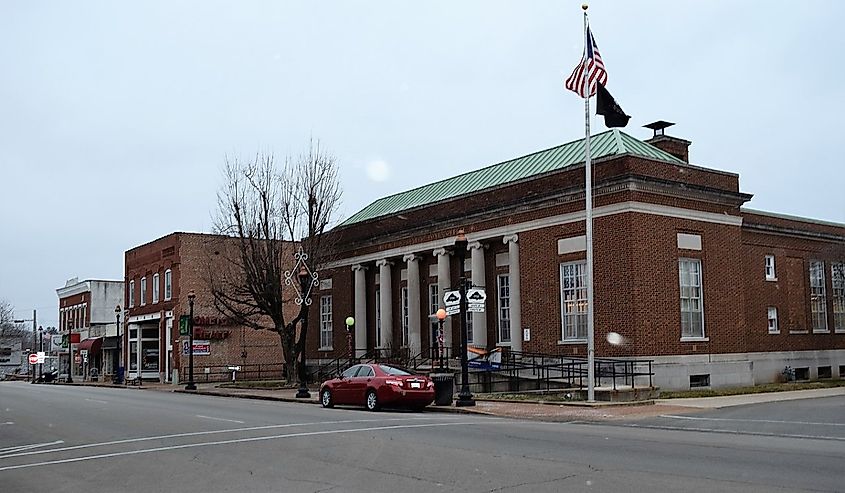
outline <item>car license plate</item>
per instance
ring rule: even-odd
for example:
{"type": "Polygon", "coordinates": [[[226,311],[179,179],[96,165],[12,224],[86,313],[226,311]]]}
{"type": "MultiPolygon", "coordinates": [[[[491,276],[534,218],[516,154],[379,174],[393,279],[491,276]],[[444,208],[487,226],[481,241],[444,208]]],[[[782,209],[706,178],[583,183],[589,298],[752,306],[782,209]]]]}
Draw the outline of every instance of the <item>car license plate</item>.
{"type": "Polygon", "coordinates": [[[421,388],[421,383],[419,382],[410,382],[410,387],[413,389],[417,389],[421,388]]]}

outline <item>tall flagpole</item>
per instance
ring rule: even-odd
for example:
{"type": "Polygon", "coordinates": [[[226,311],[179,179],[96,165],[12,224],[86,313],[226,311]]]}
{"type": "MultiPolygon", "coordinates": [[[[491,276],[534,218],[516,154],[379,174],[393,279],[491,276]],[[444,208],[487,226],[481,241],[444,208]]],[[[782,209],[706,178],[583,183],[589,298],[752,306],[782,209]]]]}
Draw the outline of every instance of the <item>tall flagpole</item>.
{"type": "MultiPolygon", "coordinates": [[[[593,227],[592,208],[592,181],[590,139],[590,87],[589,67],[585,67],[588,71],[586,80],[587,88],[585,102],[585,203],[586,223],[586,258],[587,310],[587,341],[588,363],[588,402],[595,402],[595,389],[594,385],[595,375],[594,313],[593,286],[593,244],[592,231],[593,227]]],[[[587,11],[588,7],[585,3],[582,7],[584,15],[585,59],[589,42],[588,35],[588,24],[587,11]]]]}

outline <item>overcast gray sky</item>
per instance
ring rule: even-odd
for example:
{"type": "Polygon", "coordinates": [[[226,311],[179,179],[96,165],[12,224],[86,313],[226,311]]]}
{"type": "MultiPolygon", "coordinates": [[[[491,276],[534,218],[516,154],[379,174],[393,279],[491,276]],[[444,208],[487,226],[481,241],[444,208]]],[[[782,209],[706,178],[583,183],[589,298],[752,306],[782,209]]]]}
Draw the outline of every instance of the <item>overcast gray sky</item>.
{"type": "MultiPolygon", "coordinates": [[[[379,197],[583,137],[583,101],[563,88],[563,80],[579,61],[583,45],[581,1],[322,1],[318,2],[246,1],[4,1],[0,3],[0,297],[13,304],[22,318],[36,308],[43,326],[56,325],[56,289],[71,277],[122,279],[124,251],[174,231],[209,231],[224,155],[248,156],[266,150],[281,156],[299,153],[313,135],[339,159],[344,197],[342,214],[345,218],[379,197]]],[[[652,133],[640,126],[660,118],[678,123],[667,133],[692,141],[691,160],[696,164],[739,173],[741,190],[755,195],[747,207],[845,224],[841,123],[845,110],[844,1],[591,1],[591,26],[609,73],[608,88],[632,119],[625,132],[644,140],[652,133]]],[[[593,119],[595,132],[604,130],[601,119],[593,119]]]]}

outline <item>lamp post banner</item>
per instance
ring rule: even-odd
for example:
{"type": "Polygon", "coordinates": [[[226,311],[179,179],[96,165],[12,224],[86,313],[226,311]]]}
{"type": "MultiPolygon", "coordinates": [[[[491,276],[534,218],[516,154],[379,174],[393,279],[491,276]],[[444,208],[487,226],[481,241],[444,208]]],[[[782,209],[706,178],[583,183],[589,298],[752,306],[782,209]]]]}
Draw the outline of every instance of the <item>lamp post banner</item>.
{"type": "MultiPolygon", "coordinates": [[[[211,351],[211,345],[209,340],[193,340],[193,353],[195,356],[200,355],[210,355],[211,351]]],[[[186,340],[182,342],[182,355],[190,355],[190,342],[186,340]]]]}

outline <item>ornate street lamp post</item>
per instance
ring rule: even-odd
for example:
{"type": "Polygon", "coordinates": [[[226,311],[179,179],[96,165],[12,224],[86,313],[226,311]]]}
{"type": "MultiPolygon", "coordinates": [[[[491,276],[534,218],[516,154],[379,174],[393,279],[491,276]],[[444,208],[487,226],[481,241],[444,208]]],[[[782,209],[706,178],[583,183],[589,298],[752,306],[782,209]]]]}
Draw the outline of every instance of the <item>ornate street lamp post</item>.
{"type": "Polygon", "coordinates": [[[194,381],[193,346],[194,329],[193,325],[194,313],[194,301],[196,296],[194,291],[190,290],[187,296],[189,305],[189,319],[188,323],[189,337],[189,381],[185,388],[187,390],[196,390],[197,388],[194,381]]]}
{"type": "Polygon", "coordinates": [[[121,354],[121,339],[120,322],[121,306],[116,304],[115,310],[117,343],[117,349],[115,359],[113,363],[113,383],[120,385],[122,382],[122,373],[120,364],[121,354]]]}
{"type": "MultiPolygon", "coordinates": [[[[308,325],[308,317],[311,301],[310,296],[304,300],[306,307],[302,316],[301,322],[300,337],[299,384],[299,388],[295,397],[298,398],[309,398],[310,394],[307,387],[306,343],[306,337],[308,325]]],[[[310,283],[308,271],[304,265],[300,267],[298,275],[301,289],[303,293],[310,292],[310,283]]]]}
{"type": "Polygon", "coordinates": [[[312,288],[319,285],[318,273],[311,271],[306,262],[308,255],[300,248],[295,255],[296,263],[293,269],[284,273],[285,285],[293,285],[298,294],[293,301],[299,306],[306,305],[302,308],[301,326],[299,338],[299,351],[300,355],[298,376],[299,380],[299,388],[295,398],[311,398],[307,386],[306,342],[309,308],[312,302],[311,293],[312,288]],[[293,272],[297,272],[298,284],[293,281],[293,272]]]}
{"type": "Polygon", "coordinates": [[[459,278],[460,304],[460,321],[461,353],[460,357],[461,365],[461,388],[455,405],[459,407],[474,406],[475,402],[469,388],[468,382],[467,335],[467,311],[466,288],[467,280],[465,277],[464,266],[468,242],[464,234],[463,230],[460,230],[455,243],[455,249],[459,264],[459,270],[460,274],[459,278]]]}
{"type": "MultiPolygon", "coordinates": [[[[39,325],[38,329],[39,339],[39,347],[38,351],[43,354],[43,327],[39,325]]],[[[38,378],[41,382],[43,378],[43,362],[39,363],[38,378]]]]}
{"type": "Polygon", "coordinates": [[[437,342],[439,361],[439,368],[442,369],[444,368],[444,351],[445,353],[444,345],[443,328],[444,322],[447,316],[446,309],[441,308],[436,311],[436,317],[438,321],[438,327],[437,342]]]}
{"type": "Polygon", "coordinates": [[[67,337],[68,353],[68,376],[66,380],[67,383],[73,383],[72,372],[73,374],[73,351],[72,344],[73,322],[69,320],[68,325],[68,333],[67,337]]]}

